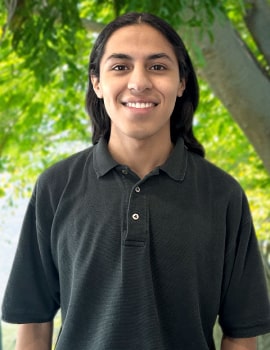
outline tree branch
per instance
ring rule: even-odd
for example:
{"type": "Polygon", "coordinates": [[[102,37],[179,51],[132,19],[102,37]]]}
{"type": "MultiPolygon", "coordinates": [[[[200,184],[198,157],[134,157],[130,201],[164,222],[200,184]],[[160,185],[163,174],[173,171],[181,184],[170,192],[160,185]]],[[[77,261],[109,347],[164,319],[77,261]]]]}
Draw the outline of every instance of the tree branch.
{"type": "Polygon", "coordinates": [[[104,28],[104,24],[97,22],[93,21],[83,18],[81,19],[83,27],[88,31],[90,32],[94,32],[99,33],[104,28]]]}
{"type": "Polygon", "coordinates": [[[246,14],[244,17],[246,24],[258,47],[263,54],[269,66],[270,66],[270,37],[269,33],[270,23],[270,7],[269,3],[265,0],[245,0],[246,14]]]}
{"type": "Polygon", "coordinates": [[[270,172],[270,120],[269,116],[270,104],[269,94],[270,88],[270,79],[262,70],[241,39],[237,34],[228,19],[224,16],[223,20],[220,20],[220,12],[216,17],[213,26],[214,40],[210,39],[209,35],[198,30],[193,38],[196,42],[197,46],[201,48],[206,63],[200,72],[212,88],[215,93],[242,129],[260,156],[267,170],[270,172]]]}

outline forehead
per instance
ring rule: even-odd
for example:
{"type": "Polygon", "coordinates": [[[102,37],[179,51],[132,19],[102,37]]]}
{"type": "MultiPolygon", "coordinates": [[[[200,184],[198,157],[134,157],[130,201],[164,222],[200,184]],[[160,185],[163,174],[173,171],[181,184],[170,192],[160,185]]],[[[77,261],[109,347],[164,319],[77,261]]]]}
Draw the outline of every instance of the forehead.
{"type": "Polygon", "coordinates": [[[162,52],[168,54],[172,58],[176,60],[175,52],[171,44],[163,34],[159,31],[151,26],[147,24],[136,24],[132,25],[129,25],[116,30],[109,38],[106,43],[104,52],[103,57],[105,58],[113,53],[126,53],[131,56],[145,55],[145,56],[153,54],[162,52]]]}

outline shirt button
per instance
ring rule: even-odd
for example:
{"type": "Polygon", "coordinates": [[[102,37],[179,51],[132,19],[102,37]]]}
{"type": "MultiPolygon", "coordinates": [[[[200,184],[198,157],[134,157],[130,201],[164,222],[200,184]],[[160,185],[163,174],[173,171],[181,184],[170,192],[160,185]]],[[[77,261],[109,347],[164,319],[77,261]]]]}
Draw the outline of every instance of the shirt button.
{"type": "Polygon", "coordinates": [[[139,193],[141,189],[139,188],[141,187],[137,186],[135,188],[135,192],[139,193]]]}
{"type": "Polygon", "coordinates": [[[128,174],[128,170],[126,169],[122,169],[122,174],[127,175],[128,174]]]}
{"type": "Polygon", "coordinates": [[[138,213],[134,213],[133,215],[132,213],[132,219],[136,221],[139,219],[139,214],[138,213]]]}

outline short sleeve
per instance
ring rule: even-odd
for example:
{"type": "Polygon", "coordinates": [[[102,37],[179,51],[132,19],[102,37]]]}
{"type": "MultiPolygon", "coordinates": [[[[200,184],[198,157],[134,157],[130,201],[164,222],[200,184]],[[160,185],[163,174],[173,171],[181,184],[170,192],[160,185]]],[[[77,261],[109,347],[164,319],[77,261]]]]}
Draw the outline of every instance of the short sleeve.
{"type": "Polygon", "coordinates": [[[224,266],[224,275],[222,296],[219,317],[219,322],[224,333],[228,336],[235,338],[253,337],[262,334],[270,332],[270,306],[266,283],[265,274],[261,256],[250,213],[247,200],[245,194],[242,194],[241,203],[237,202],[233,204],[228,214],[228,220],[235,222],[227,226],[236,233],[230,236],[230,248],[226,256],[224,266]],[[241,215],[239,219],[235,218],[236,206],[241,206],[241,215]]]}
{"type": "Polygon", "coordinates": [[[39,232],[36,217],[36,213],[37,201],[35,188],[28,206],[24,219],[17,249],[11,272],[5,293],[2,306],[2,319],[7,322],[14,323],[21,323],[44,322],[51,321],[54,317],[59,307],[59,288],[58,275],[51,254],[49,232],[45,234],[39,232]]]}

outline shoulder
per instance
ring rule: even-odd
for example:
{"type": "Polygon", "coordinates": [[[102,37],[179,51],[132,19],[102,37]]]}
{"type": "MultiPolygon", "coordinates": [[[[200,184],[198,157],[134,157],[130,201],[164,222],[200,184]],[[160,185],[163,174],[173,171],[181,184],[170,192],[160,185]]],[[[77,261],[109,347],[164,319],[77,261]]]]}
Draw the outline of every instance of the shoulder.
{"type": "Polygon", "coordinates": [[[210,183],[214,186],[222,187],[227,189],[229,188],[243,191],[238,181],[230,174],[208,160],[192,152],[188,152],[188,171],[192,174],[197,178],[202,178],[200,179],[206,183],[204,184],[210,183]]]}
{"type": "Polygon", "coordinates": [[[214,215],[225,218],[227,227],[232,227],[232,225],[239,228],[243,224],[252,224],[252,216],[247,196],[244,190],[238,181],[231,175],[209,161],[189,151],[188,168],[187,172],[189,172],[191,179],[193,176],[192,184],[196,189],[196,193],[197,197],[203,199],[203,205],[209,205],[213,210],[214,215]]]}
{"type": "Polygon", "coordinates": [[[45,170],[38,178],[36,184],[36,194],[37,196],[45,192],[50,195],[56,196],[61,193],[68,183],[75,180],[79,181],[82,177],[83,172],[88,170],[91,168],[93,152],[93,146],[87,148],[68,157],[54,164],[45,170]]]}
{"type": "Polygon", "coordinates": [[[39,182],[43,183],[49,180],[62,177],[61,179],[71,176],[74,172],[82,170],[88,163],[91,164],[91,160],[93,151],[93,147],[88,147],[88,148],[74,154],[66,158],[59,161],[48,168],[39,176],[39,182]]]}
{"type": "Polygon", "coordinates": [[[192,180],[192,183],[197,186],[198,190],[202,192],[204,197],[211,198],[209,199],[219,205],[223,204],[229,207],[248,209],[248,203],[246,195],[240,183],[230,174],[214,164],[210,161],[198,155],[188,151],[187,180],[189,176],[192,180]]]}

